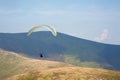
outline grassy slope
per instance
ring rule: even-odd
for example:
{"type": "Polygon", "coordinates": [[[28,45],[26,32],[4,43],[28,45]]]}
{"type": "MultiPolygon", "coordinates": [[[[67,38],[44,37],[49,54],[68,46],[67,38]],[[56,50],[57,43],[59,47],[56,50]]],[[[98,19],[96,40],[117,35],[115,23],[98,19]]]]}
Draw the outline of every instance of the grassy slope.
{"type": "Polygon", "coordinates": [[[117,72],[108,70],[91,68],[87,68],[73,67],[64,67],[60,68],[56,68],[39,71],[36,71],[32,72],[19,75],[14,76],[7,79],[8,80],[120,80],[120,72],[117,72]]]}
{"type": "Polygon", "coordinates": [[[30,58],[24,57],[13,52],[3,51],[5,50],[0,50],[0,80],[1,80],[10,76],[17,74],[19,74],[33,71],[42,70],[50,68],[62,67],[66,66],[70,66],[70,65],[58,62],[43,60],[32,59],[30,58]]]}
{"type": "Polygon", "coordinates": [[[52,61],[42,60],[38,60],[25,57],[24,57],[12,52],[8,52],[3,50],[0,50],[0,80],[2,80],[6,78],[8,80],[59,80],[57,79],[62,80],[119,80],[120,78],[120,72],[117,72],[108,70],[93,68],[87,68],[77,67],[62,63],[52,61]]]}

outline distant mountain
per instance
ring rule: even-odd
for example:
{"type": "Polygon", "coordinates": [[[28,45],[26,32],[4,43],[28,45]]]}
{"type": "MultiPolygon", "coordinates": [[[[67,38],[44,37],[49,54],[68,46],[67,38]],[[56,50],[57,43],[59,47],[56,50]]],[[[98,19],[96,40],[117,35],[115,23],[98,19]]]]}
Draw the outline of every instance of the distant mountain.
{"type": "Polygon", "coordinates": [[[10,51],[12,51],[16,52],[20,54],[24,54],[30,57],[37,58],[39,58],[39,54],[42,53],[44,58],[49,60],[53,60],[60,61],[73,64],[78,66],[89,67],[95,67],[109,69],[120,70],[120,45],[116,45],[104,44],[91,41],[83,39],[82,39],[64,34],[60,33],[59,32],[57,37],[53,37],[51,33],[49,32],[44,32],[40,31],[42,32],[36,32],[31,35],[32,36],[27,36],[27,33],[0,33],[0,48],[10,51]]]}

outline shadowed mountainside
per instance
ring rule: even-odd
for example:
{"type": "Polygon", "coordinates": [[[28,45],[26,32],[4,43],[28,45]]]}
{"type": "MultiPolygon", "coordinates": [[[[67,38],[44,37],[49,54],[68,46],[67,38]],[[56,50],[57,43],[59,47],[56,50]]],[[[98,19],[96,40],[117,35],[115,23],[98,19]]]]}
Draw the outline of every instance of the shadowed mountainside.
{"type": "Polygon", "coordinates": [[[91,67],[95,67],[109,69],[120,70],[120,62],[119,64],[120,58],[120,45],[116,45],[104,44],[91,41],[83,39],[78,38],[64,34],[60,33],[59,32],[57,37],[53,37],[51,33],[49,32],[44,32],[40,31],[42,32],[36,32],[31,35],[32,36],[27,36],[27,33],[11,33],[13,34],[7,33],[0,33],[0,48],[10,51],[12,51],[16,52],[20,54],[24,54],[29,56],[33,58],[39,58],[39,53],[42,53],[45,59],[52,60],[60,61],[73,64],[79,66],[91,67]]]}

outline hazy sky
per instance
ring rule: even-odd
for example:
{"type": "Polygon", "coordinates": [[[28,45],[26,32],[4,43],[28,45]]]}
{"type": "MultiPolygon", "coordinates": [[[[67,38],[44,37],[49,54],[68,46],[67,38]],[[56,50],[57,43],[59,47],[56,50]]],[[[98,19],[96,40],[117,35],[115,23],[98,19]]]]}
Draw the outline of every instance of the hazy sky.
{"type": "Polygon", "coordinates": [[[51,25],[55,26],[56,30],[59,32],[60,32],[71,35],[90,40],[101,42],[103,43],[118,44],[120,45],[120,36],[119,38],[120,32],[120,0],[0,0],[0,33],[7,33],[5,32],[14,33],[27,32],[31,27],[36,25],[43,24],[51,25]]]}

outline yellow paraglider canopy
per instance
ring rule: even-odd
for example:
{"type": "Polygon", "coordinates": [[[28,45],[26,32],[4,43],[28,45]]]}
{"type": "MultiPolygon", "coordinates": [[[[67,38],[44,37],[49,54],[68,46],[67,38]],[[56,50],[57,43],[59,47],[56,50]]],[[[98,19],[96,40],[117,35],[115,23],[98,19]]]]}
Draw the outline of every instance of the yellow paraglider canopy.
{"type": "Polygon", "coordinates": [[[52,35],[56,37],[57,35],[57,33],[54,27],[53,26],[45,25],[39,25],[37,26],[36,26],[32,28],[29,30],[27,35],[29,36],[30,35],[35,31],[39,29],[40,28],[46,28],[52,32],[52,35]]]}

